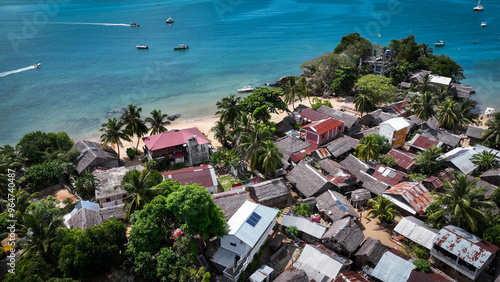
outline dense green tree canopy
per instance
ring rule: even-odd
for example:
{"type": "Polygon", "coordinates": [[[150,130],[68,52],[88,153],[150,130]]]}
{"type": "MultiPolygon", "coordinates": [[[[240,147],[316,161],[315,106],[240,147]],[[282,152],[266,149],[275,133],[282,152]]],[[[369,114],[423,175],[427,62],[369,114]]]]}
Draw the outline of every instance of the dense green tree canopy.
{"type": "Polygon", "coordinates": [[[268,107],[269,111],[273,113],[279,113],[279,111],[288,111],[288,107],[279,96],[282,94],[280,89],[257,87],[253,92],[238,104],[242,107],[242,111],[248,113],[252,113],[258,108],[264,105],[268,107]]]}
{"type": "Polygon", "coordinates": [[[59,183],[65,171],[65,168],[62,163],[58,162],[47,162],[39,164],[33,165],[25,171],[25,177],[29,184],[30,189],[34,191],[39,191],[52,185],[59,183]]]}
{"type": "Polygon", "coordinates": [[[74,143],[67,133],[63,132],[55,133],[48,133],[37,131],[25,135],[17,145],[20,153],[24,158],[27,158],[30,163],[40,163],[46,161],[51,161],[57,158],[60,153],[64,153],[70,150],[74,144],[74,143]]]}
{"type": "Polygon", "coordinates": [[[366,75],[359,78],[356,84],[357,89],[361,92],[369,95],[373,97],[373,101],[375,105],[382,103],[389,103],[395,101],[395,95],[399,92],[398,88],[392,85],[391,79],[384,76],[378,75],[366,75]]]}
{"type": "Polygon", "coordinates": [[[344,66],[342,65],[336,69],[336,77],[333,81],[330,87],[331,90],[337,94],[346,94],[350,92],[354,86],[357,80],[357,75],[355,71],[352,67],[344,66]]]}
{"type": "Polygon", "coordinates": [[[361,37],[359,33],[353,33],[346,36],[342,37],[340,44],[339,43],[333,52],[338,54],[343,53],[349,56],[356,61],[360,59],[358,58],[363,58],[369,56],[373,53],[373,49],[372,45],[369,40],[365,39],[366,38],[361,37]]]}

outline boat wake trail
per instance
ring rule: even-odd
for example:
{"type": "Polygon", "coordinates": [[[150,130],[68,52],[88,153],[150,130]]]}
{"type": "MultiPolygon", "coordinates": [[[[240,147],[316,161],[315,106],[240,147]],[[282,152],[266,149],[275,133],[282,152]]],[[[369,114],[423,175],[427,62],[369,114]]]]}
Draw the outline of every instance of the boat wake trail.
{"type": "Polygon", "coordinates": [[[0,77],[4,77],[9,75],[21,72],[33,69],[37,68],[36,67],[32,65],[32,66],[27,67],[19,69],[6,72],[4,72],[0,73],[0,77]]]}
{"type": "Polygon", "coordinates": [[[51,24],[55,24],[72,25],[86,25],[103,26],[126,26],[130,27],[130,24],[126,24],[108,23],[94,23],[76,22],[51,22],[51,24]]]}

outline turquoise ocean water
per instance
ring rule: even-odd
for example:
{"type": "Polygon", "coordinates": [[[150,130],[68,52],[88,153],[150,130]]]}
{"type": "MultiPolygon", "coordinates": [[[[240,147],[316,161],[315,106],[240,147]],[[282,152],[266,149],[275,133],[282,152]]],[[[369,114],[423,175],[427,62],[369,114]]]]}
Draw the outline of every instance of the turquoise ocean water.
{"type": "Polygon", "coordinates": [[[145,115],[155,108],[170,114],[182,114],[182,119],[187,120],[210,116],[215,112],[215,102],[245,85],[259,86],[267,82],[273,82],[283,75],[300,74],[300,64],[334,48],[347,33],[358,32],[374,43],[387,44],[393,38],[403,38],[413,33],[418,42],[433,43],[438,40],[444,40],[447,46],[433,49],[454,59],[465,69],[466,79],[463,83],[472,85],[477,92],[474,97],[482,110],[490,105],[500,111],[500,2],[483,1],[485,12],[473,12],[476,1],[454,0],[390,1],[358,0],[351,1],[329,0],[302,1],[298,0],[252,1],[235,0],[197,1],[172,0],[168,1],[41,0],[2,0],[0,4],[2,23],[0,29],[0,144],[15,144],[26,133],[37,130],[48,131],[66,131],[76,139],[98,134],[101,123],[113,116],[106,113],[132,103],[140,105],[145,115]],[[189,50],[173,52],[173,47],[181,43],[189,45],[189,50]],[[135,45],[149,45],[150,50],[136,50],[135,45]],[[175,23],[169,26],[164,22],[169,17],[174,17],[175,23]],[[132,21],[137,22],[141,27],[126,26],[132,21]],[[42,63],[39,69],[30,68],[34,63],[42,63]],[[481,21],[487,21],[487,27],[480,28],[481,21]]]}

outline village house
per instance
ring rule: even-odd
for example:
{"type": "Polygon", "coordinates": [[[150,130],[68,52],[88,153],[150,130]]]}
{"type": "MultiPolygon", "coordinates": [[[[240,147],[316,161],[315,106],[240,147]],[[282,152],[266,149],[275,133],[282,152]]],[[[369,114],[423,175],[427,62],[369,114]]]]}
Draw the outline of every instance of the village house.
{"type": "Polygon", "coordinates": [[[402,172],[392,168],[391,168],[380,164],[375,167],[375,171],[373,172],[372,176],[379,181],[388,184],[389,186],[393,186],[401,182],[401,181],[405,181],[409,179],[408,175],[402,172]]]}
{"type": "Polygon", "coordinates": [[[371,273],[371,276],[375,278],[379,281],[390,282],[397,282],[408,281],[412,271],[416,267],[413,263],[414,259],[412,259],[401,252],[395,249],[391,249],[384,253],[379,261],[371,273]]]}
{"type": "Polygon", "coordinates": [[[401,117],[397,117],[399,118],[394,118],[381,123],[379,131],[379,135],[386,137],[390,144],[395,148],[402,146],[405,142],[406,135],[410,126],[407,120],[401,117]]]}
{"type": "Polygon", "coordinates": [[[354,271],[347,271],[340,273],[337,277],[333,282],[369,282],[369,280],[368,280],[354,271]]]}
{"type": "Polygon", "coordinates": [[[289,158],[293,155],[299,152],[304,152],[310,148],[311,148],[311,144],[308,143],[298,138],[291,136],[287,135],[275,141],[280,153],[283,155],[282,160],[285,170],[289,166],[291,166],[290,162],[294,162],[289,158]]]}
{"type": "Polygon", "coordinates": [[[359,215],[356,211],[344,196],[334,191],[329,190],[316,197],[316,206],[324,218],[327,218],[332,223],[337,221],[343,218],[350,216],[354,218],[359,219],[359,215]]]}
{"type": "Polygon", "coordinates": [[[362,187],[366,189],[375,195],[380,195],[390,187],[387,183],[384,182],[379,180],[373,176],[368,174],[368,173],[361,171],[360,171],[358,180],[359,179],[362,183],[362,187]]]}
{"type": "Polygon", "coordinates": [[[291,172],[289,172],[286,178],[298,191],[306,197],[309,197],[317,195],[329,189],[334,189],[334,184],[330,181],[312,166],[301,161],[291,172]]]}
{"type": "Polygon", "coordinates": [[[172,181],[178,181],[181,185],[198,184],[204,187],[212,194],[219,192],[219,185],[216,176],[214,168],[210,165],[201,165],[197,167],[191,167],[178,170],[162,172],[164,179],[168,179],[172,181]]]}
{"type": "Polygon", "coordinates": [[[361,125],[361,119],[357,116],[353,114],[338,110],[322,105],[317,110],[317,111],[326,115],[332,118],[340,121],[344,123],[344,134],[351,136],[355,133],[359,132],[361,125]]]}
{"type": "Polygon", "coordinates": [[[359,140],[351,137],[347,136],[344,135],[326,145],[326,149],[330,152],[334,159],[340,159],[347,155],[355,150],[357,145],[359,144],[359,140]]]}
{"type": "Polygon", "coordinates": [[[443,186],[444,182],[439,177],[435,176],[431,176],[427,178],[422,180],[422,184],[430,191],[436,192],[434,191],[439,191],[442,186],[443,186]]]}
{"type": "Polygon", "coordinates": [[[179,163],[182,163],[190,166],[202,163],[208,161],[210,153],[210,142],[201,132],[198,128],[194,127],[192,128],[177,130],[173,130],[155,135],[142,138],[145,144],[144,151],[149,160],[166,161],[172,166],[179,163]]]}
{"type": "Polygon", "coordinates": [[[431,138],[440,142],[442,142],[443,146],[443,151],[447,151],[456,148],[461,144],[462,138],[463,137],[453,134],[449,133],[445,131],[439,130],[434,128],[430,128],[422,132],[422,135],[426,137],[431,138]]]}
{"type": "Polygon", "coordinates": [[[368,135],[377,135],[379,134],[380,126],[376,126],[374,127],[368,128],[355,134],[353,137],[357,139],[360,139],[368,135]]]}
{"type": "Polygon", "coordinates": [[[402,101],[398,101],[393,103],[389,105],[385,108],[385,111],[391,114],[393,114],[399,116],[404,116],[405,112],[406,114],[406,109],[405,107],[410,103],[402,99],[402,101]]]}
{"type": "Polygon", "coordinates": [[[96,181],[95,197],[101,207],[105,208],[113,206],[123,206],[123,198],[128,197],[128,192],[120,188],[121,182],[126,173],[130,171],[135,169],[141,172],[143,169],[141,165],[136,166],[126,167],[120,167],[107,170],[97,170],[93,173],[98,181],[96,181]]]}
{"type": "Polygon", "coordinates": [[[275,282],[291,282],[289,281],[298,282],[309,282],[309,279],[307,275],[303,270],[293,267],[281,273],[274,281],[275,282]]]}
{"type": "Polygon", "coordinates": [[[498,186],[500,185],[500,168],[496,168],[498,169],[489,170],[480,175],[480,179],[493,185],[498,186]]]}
{"type": "Polygon", "coordinates": [[[397,169],[401,170],[405,172],[410,172],[415,164],[414,160],[413,160],[416,156],[417,155],[408,152],[396,149],[391,149],[387,154],[387,155],[392,156],[397,164],[397,169]]]}
{"type": "Polygon", "coordinates": [[[329,117],[328,115],[324,114],[310,108],[306,108],[300,112],[301,113],[296,115],[299,119],[301,124],[304,125],[308,124],[312,122],[328,119],[329,117]]]}
{"type": "Polygon", "coordinates": [[[342,166],[338,163],[332,160],[328,159],[324,159],[319,162],[320,167],[323,174],[337,187],[344,190],[348,190],[352,188],[356,184],[357,180],[355,176],[342,166]]]}
{"type": "Polygon", "coordinates": [[[336,278],[339,272],[346,270],[352,262],[351,261],[340,256],[318,243],[313,244],[308,244],[305,246],[299,258],[294,264],[295,268],[305,271],[309,278],[309,280],[320,281],[330,281],[336,278]]]}
{"type": "Polygon", "coordinates": [[[417,182],[403,182],[396,185],[382,193],[382,196],[385,197],[398,206],[398,208],[403,214],[416,216],[424,214],[426,209],[430,204],[433,201],[429,192],[421,183],[417,182]]]}
{"type": "Polygon", "coordinates": [[[423,81],[425,75],[429,73],[429,84],[433,85],[440,88],[443,87],[447,90],[451,84],[452,78],[432,74],[431,71],[423,70],[415,70],[411,72],[410,77],[408,80],[409,82],[417,84],[421,84],[423,81]]]}
{"type": "Polygon", "coordinates": [[[472,280],[476,280],[483,271],[490,265],[494,258],[496,253],[499,249],[497,246],[482,240],[476,236],[462,229],[452,225],[448,225],[441,229],[433,241],[434,244],[431,250],[431,258],[433,258],[436,265],[442,269],[448,274],[454,276],[457,271],[466,277],[472,280]]]}
{"type": "Polygon", "coordinates": [[[319,148],[311,153],[311,156],[314,160],[319,161],[324,159],[331,158],[331,154],[330,153],[326,148],[319,148]]]}
{"type": "Polygon", "coordinates": [[[294,130],[296,124],[299,124],[298,119],[295,115],[291,114],[290,114],[277,123],[275,127],[275,133],[281,136],[286,132],[292,130],[294,130]]]}
{"type": "Polygon", "coordinates": [[[270,282],[274,276],[273,273],[274,273],[274,269],[264,264],[252,274],[249,278],[250,282],[270,282]]]}
{"type": "Polygon", "coordinates": [[[476,145],[475,147],[460,147],[452,150],[440,156],[439,160],[441,160],[445,166],[456,169],[460,171],[465,174],[469,174],[473,172],[478,166],[471,161],[473,156],[482,152],[487,151],[497,155],[497,160],[500,160],[500,151],[496,150],[480,145],[476,145]]]}
{"type": "Polygon", "coordinates": [[[283,207],[287,205],[288,200],[292,198],[291,193],[284,179],[280,178],[266,181],[256,184],[247,185],[245,190],[249,191],[250,198],[257,203],[270,207],[283,207]]]}
{"type": "Polygon", "coordinates": [[[231,190],[215,194],[212,194],[212,198],[215,204],[220,207],[225,216],[225,220],[229,220],[244,203],[250,199],[248,193],[244,187],[238,187],[230,189],[231,190]]]}
{"type": "Polygon", "coordinates": [[[433,245],[433,239],[438,235],[439,230],[432,228],[428,226],[422,221],[412,216],[406,216],[401,219],[394,229],[394,233],[395,232],[407,238],[415,243],[424,247],[429,250],[431,250],[433,245]]]}
{"type": "Polygon", "coordinates": [[[458,99],[469,99],[471,94],[475,93],[470,85],[465,85],[457,83],[451,83],[450,86],[449,90],[454,97],[458,99]]]}
{"type": "Polygon", "coordinates": [[[90,227],[95,226],[99,226],[103,222],[100,210],[99,204],[91,202],[85,201],[79,201],[71,212],[63,217],[63,221],[65,226],[70,229],[79,228],[83,230],[90,227]]]}
{"type": "Polygon", "coordinates": [[[92,171],[97,168],[111,168],[119,166],[119,158],[117,153],[110,147],[105,147],[100,143],[89,141],[82,140],[76,143],[70,150],[76,150],[80,152],[80,154],[74,162],[75,168],[78,174],[81,175],[87,171],[92,171]]]}
{"type": "Polygon", "coordinates": [[[237,281],[240,275],[252,261],[256,252],[257,252],[267,239],[276,222],[277,209],[271,208],[258,204],[246,201],[236,212],[227,223],[229,229],[227,234],[220,238],[220,246],[211,259],[218,270],[223,272],[224,276],[231,281],[237,281]]]}
{"type": "Polygon", "coordinates": [[[322,236],[323,241],[322,242],[324,245],[337,252],[346,254],[349,258],[354,252],[358,248],[365,238],[365,236],[355,221],[353,217],[348,216],[341,219],[335,222],[333,222],[326,232],[322,236]]]}
{"type": "Polygon", "coordinates": [[[367,237],[366,239],[360,248],[355,254],[355,261],[357,266],[363,266],[365,265],[373,267],[378,264],[379,261],[382,257],[384,253],[391,249],[390,247],[385,245],[381,243],[379,239],[375,239],[371,237],[367,237]]]}
{"type": "Polygon", "coordinates": [[[327,226],[311,221],[311,218],[302,217],[302,216],[287,215],[283,215],[281,221],[281,225],[284,227],[295,226],[299,231],[299,237],[303,240],[308,243],[320,242],[324,234],[327,230],[327,226]]]}
{"type": "Polygon", "coordinates": [[[482,134],[485,129],[480,127],[472,126],[468,126],[466,133],[465,133],[468,138],[469,136],[469,144],[472,146],[476,144],[477,143],[482,141],[482,134]]]}
{"type": "Polygon", "coordinates": [[[361,207],[366,205],[368,201],[372,198],[371,193],[369,190],[365,189],[358,189],[351,192],[351,204],[356,208],[361,207]]]}
{"type": "Polygon", "coordinates": [[[344,160],[340,162],[340,165],[348,170],[348,171],[359,179],[361,174],[361,172],[371,173],[373,172],[373,168],[351,154],[349,154],[344,160]]]}
{"type": "Polygon", "coordinates": [[[443,142],[437,140],[432,137],[427,137],[418,133],[416,134],[415,134],[413,138],[409,141],[407,143],[413,150],[411,151],[423,151],[427,150],[430,146],[435,146],[439,148],[443,145],[443,142]]]}
{"type": "Polygon", "coordinates": [[[362,123],[367,126],[370,127],[378,126],[379,125],[383,122],[387,121],[394,118],[396,118],[399,116],[389,113],[383,112],[382,109],[378,109],[371,112],[362,117],[362,123]]]}
{"type": "Polygon", "coordinates": [[[328,142],[336,138],[342,134],[344,130],[344,126],[343,122],[330,118],[312,122],[302,127],[300,131],[301,133],[301,137],[309,143],[315,148],[328,142]]]}

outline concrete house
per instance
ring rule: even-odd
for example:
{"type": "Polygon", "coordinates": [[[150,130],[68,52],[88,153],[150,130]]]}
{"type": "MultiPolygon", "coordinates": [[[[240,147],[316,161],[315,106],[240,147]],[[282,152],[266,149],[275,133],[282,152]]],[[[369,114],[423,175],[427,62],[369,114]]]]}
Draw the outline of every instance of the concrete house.
{"type": "Polygon", "coordinates": [[[397,117],[399,118],[394,118],[381,123],[380,125],[379,134],[382,136],[386,137],[393,147],[396,148],[401,146],[404,144],[406,136],[411,125],[406,119],[402,117],[397,117]]]}
{"type": "Polygon", "coordinates": [[[206,188],[209,192],[211,194],[217,193],[219,191],[218,187],[218,183],[215,172],[214,168],[210,165],[203,165],[196,167],[191,167],[178,170],[162,172],[164,179],[169,179],[173,181],[179,181],[180,184],[185,185],[194,184],[198,184],[206,188]]]}
{"type": "Polygon", "coordinates": [[[343,111],[338,110],[322,105],[317,110],[317,111],[337,120],[343,122],[345,127],[344,134],[351,136],[359,131],[361,127],[361,118],[353,114],[343,111]]]}
{"type": "Polygon", "coordinates": [[[301,137],[309,143],[315,148],[328,142],[336,138],[341,135],[344,131],[344,123],[340,121],[330,118],[312,122],[306,125],[301,128],[301,137]]]}
{"type": "Polygon", "coordinates": [[[220,239],[220,246],[211,259],[218,270],[222,271],[225,277],[232,281],[237,281],[240,275],[252,261],[255,253],[259,250],[268,237],[268,235],[273,228],[276,222],[277,209],[271,208],[248,201],[246,201],[231,218],[228,222],[229,232],[220,239]]]}

